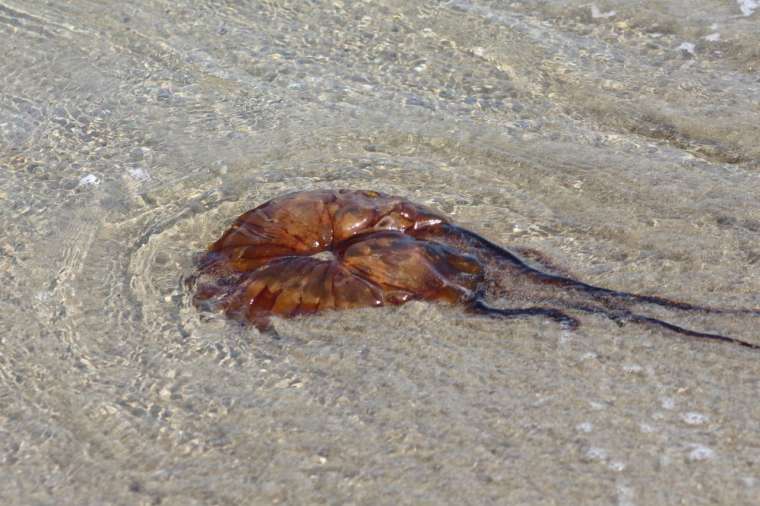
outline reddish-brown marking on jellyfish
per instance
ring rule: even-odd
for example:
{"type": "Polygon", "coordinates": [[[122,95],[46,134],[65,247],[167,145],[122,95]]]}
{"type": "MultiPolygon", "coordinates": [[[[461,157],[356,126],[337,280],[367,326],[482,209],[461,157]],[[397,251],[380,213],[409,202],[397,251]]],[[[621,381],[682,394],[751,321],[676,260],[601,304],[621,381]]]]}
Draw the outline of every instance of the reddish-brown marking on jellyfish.
{"type": "Polygon", "coordinates": [[[224,311],[229,317],[253,323],[262,330],[270,327],[270,316],[291,317],[323,311],[402,304],[410,300],[435,301],[461,305],[471,312],[498,318],[545,316],[573,329],[579,321],[564,312],[570,310],[603,315],[619,323],[634,322],[694,337],[717,340],[760,349],[760,345],[717,334],[694,331],[632,311],[653,305],[677,311],[760,316],[760,310],[715,308],[596,287],[562,275],[545,272],[527,264],[518,255],[452,223],[446,216],[402,198],[371,191],[319,190],[292,193],[275,198],[240,216],[200,259],[194,301],[197,306],[224,311]],[[521,307],[495,308],[485,302],[486,297],[500,297],[521,307]]]}

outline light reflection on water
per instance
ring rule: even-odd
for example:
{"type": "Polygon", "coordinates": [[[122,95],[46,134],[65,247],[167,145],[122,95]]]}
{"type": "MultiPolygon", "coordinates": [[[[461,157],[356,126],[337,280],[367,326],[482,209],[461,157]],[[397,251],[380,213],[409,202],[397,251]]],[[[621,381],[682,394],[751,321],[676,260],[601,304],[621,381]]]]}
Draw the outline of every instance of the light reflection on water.
{"type": "MultiPolygon", "coordinates": [[[[758,364],[756,354],[585,317],[582,329],[570,334],[545,321],[493,322],[465,316],[452,308],[419,304],[278,322],[279,342],[214,317],[201,319],[189,304],[183,281],[192,270],[192,258],[241,212],[285,191],[326,187],[372,188],[431,205],[498,242],[541,250],[580,278],[604,286],[726,306],[759,306],[760,167],[757,15],[749,2],[551,2],[450,1],[446,2],[144,2],[137,6],[84,1],[52,3],[32,0],[0,4],[4,57],[0,59],[0,302],[3,330],[0,340],[0,495],[4,504],[317,502],[406,503],[556,502],[641,504],[698,503],[752,504],[760,478],[756,471],[758,364]]],[[[757,340],[755,321],[712,317],[680,319],[683,324],[757,340]]]]}

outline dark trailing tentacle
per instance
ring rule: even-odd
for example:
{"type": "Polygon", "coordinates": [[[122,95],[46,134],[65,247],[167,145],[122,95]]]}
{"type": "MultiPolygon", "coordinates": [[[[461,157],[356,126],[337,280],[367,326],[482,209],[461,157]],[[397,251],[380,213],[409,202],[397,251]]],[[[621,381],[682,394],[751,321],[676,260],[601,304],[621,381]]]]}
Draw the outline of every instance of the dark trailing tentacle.
{"type": "Polygon", "coordinates": [[[619,302],[631,304],[651,304],[674,310],[689,311],[714,314],[742,314],[760,316],[760,309],[742,309],[720,308],[698,305],[656,296],[642,295],[594,286],[571,278],[543,272],[530,266],[516,255],[508,250],[469,230],[450,224],[443,224],[420,232],[425,237],[433,240],[438,239],[445,243],[451,243],[463,248],[467,252],[479,258],[486,263],[497,261],[505,263],[520,274],[527,276],[538,284],[565,289],[572,289],[577,293],[584,294],[594,300],[603,304],[619,302]]]}
{"type": "MultiPolygon", "coordinates": [[[[508,299],[511,294],[517,299],[512,302],[558,305],[562,308],[605,316],[621,325],[628,322],[665,329],[678,334],[699,338],[727,342],[754,349],[760,349],[760,345],[724,335],[695,331],[652,317],[635,313],[631,309],[637,305],[653,305],[671,310],[694,312],[705,314],[743,315],[760,316],[760,309],[733,309],[702,306],[655,296],[641,295],[598,287],[567,277],[543,272],[529,265],[511,251],[495,244],[473,232],[451,224],[443,224],[418,233],[425,238],[456,246],[479,259],[497,273],[500,279],[495,282],[496,289],[503,287],[508,299]]],[[[493,309],[478,299],[474,304],[473,311],[494,316],[511,317],[534,315],[543,315],[558,321],[572,319],[574,328],[578,322],[560,311],[541,307],[524,309],[493,309]]]]}
{"type": "Polygon", "coordinates": [[[634,314],[632,314],[626,318],[640,324],[664,328],[676,333],[688,336],[718,341],[733,343],[748,348],[760,350],[760,344],[751,343],[743,340],[718,334],[707,333],[690,330],[658,319],[634,314]]]}
{"type": "Polygon", "coordinates": [[[604,316],[621,325],[627,322],[632,322],[651,327],[664,328],[675,333],[692,337],[732,343],[745,347],[760,350],[760,344],[751,343],[743,340],[719,334],[708,333],[691,330],[659,319],[633,313],[629,311],[608,311],[594,307],[577,306],[573,308],[591,314],[604,316]]]}
{"type": "Polygon", "coordinates": [[[485,315],[490,317],[507,319],[516,318],[527,316],[540,316],[549,318],[561,324],[565,328],[569,330],[574,330],[580,325],[578,320],[556,309],[541,307],[517,308],[495,308],[488,305],[478,298],[469,305],[469,310],[477,314],[485,315]]]}

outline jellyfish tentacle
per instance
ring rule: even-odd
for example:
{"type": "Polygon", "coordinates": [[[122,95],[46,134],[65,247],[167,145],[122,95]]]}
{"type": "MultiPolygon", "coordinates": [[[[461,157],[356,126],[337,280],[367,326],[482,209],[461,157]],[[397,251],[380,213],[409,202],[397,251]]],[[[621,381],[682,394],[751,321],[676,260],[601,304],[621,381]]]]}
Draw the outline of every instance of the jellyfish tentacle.
{"type": "Polygon", "coordinates": [[[660,319],[634,313],[630,311],[609,311],[596,307],[578,306],[573,308],[590,314],[605,316],[621,326],[627,322],[632,322],[652,328],[663,328],[677,334],[711,340],[733,343],[745,347],[753,349],[760,349],[760,344],[753,343],[736,338],[719,334],[695,331],[660,319]]]}
{"type": "Polygon", "coordinates": [[[566,296],[568,289],[579,295],[587,297],[612,308],[621,304],[625,307],[637,304],[650,304],[673,310],[689,311],[713,314],[728,314],[760,316],[760,309],[750,308],[724,308],[699,305],[658,296],[644,295],[610,289],[593,285],[564,276],[543,272],[529,265],[516,255],[508,250],[471,231],[455,225],[446,223],[420,231],[420,235],[432,240],[438,239],[445,243],[458,245],[466,252],[481,258],[484,263],[496,263],[498,268],[508,267],[511,273],[525,276],[536,284],[563,290],[566,296]]]}
{"type": "Polygon", "coordinates": [[[604,316],[621,325],[628,322],[664,329],[686,336],[728,342],[754,349],[760,349],[760,345],[724,335],[695,331],[654,317],[633,313],[632,308],[638,305],[651,305],[673,310],[711,314],[760,316],[760,309],[736,309],[702,306],[655,296],[641,295],[609,289],[588,284],[571,278],[543,272],[528,265],[512,252],[493,243],[472,231],[450,224],[443,224],[420,232],[426,239],[439,241],[456,246],[480,259],[485,265],[491,265],[491,270],[498,272],[503,285],[518,286],[522,282],[530,290],[524,289],[519,292],[522,297],[538,303],[549,303],[566,308],[604,316]]]}
{"type": "Polygon", "coordinates": [[[630,314],[627,319],[639,324],[656,327],[664,328],[676,333],[688,336],[711,340],[733,343],[747,348],[760,350],[760,344],[753,343],[736,338],[717,334],[695,331],[658,319],[636,314],[630,314]]]}
{"type": "Polygon", "coordinates": [[[733,343],[748,348],[760,350],[760,345],[739,339],[718,334],[708,333],[695,331],[681,327],[659,319],[634,314],[629,317],[629,320],[641,324],[651,326],[664,328],[676,333],[688,336],[711,340],[733,343]]]}
{"type": "Polygon", "coordinates": [[[551,319],[560,324],[565,328],[571,330],[575,330],[580,324],[578,320],[557,309],[542,307],[512,308],[497,308],[490,306],[481,300],[476,298],[467,308],[474,313],[488,316],[493,318],[508,319],[519,318],[529,316],[541,316],[551,319]]]}

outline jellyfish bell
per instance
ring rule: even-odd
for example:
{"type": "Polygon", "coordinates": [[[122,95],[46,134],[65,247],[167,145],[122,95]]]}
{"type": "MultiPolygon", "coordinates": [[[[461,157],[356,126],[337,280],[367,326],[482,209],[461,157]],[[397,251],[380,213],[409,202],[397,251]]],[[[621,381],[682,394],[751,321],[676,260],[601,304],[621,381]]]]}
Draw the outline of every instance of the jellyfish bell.
{"type": "Polygon", "coordinates": [[[339,242],[355,235],[374,231],[389,230],[408,233],[428,227],[450,222],[447,218],[425,206],[413,203],[405,199],[372,191],[362,191],[354,192],[346,190],[338,190],[339,198],[330,206],[335,234],[335,241],[339,242]]]}
{"type": "Polygon", "coordinates": [[[270,258],[287,255],[309,255],[332,250],[341,242],[354,236],[375,231],[387,230],[405,233],[449,222],[446,218],[432,210],[404,199],[372,191],[330,190],[316,190],[291,193],[275,198],[240,216],[222,236],[210,246],[208,251],[200,261],[201,269],[207,271],[222,271],[245,272],[263,265],[270,258]]]}
{"type": "Polygon", "coordinates": [[[260,328],[268,328],[269,316],[292,317],[321,311],[402,304],[411,300],[443,301],[451,303],[464,302],[474,297],[483,275],[483,270],[476,259],[444,245],[419,240],[397,231],[381,231],[354,236],[336,246],[333,259],[297,255],[275,258],[249,273],[236,275],[234,283],[206,284],[195,292],[195,305],[205,304],[210,308],[221,310],[233,318],[252,322],[260,328]]]}

